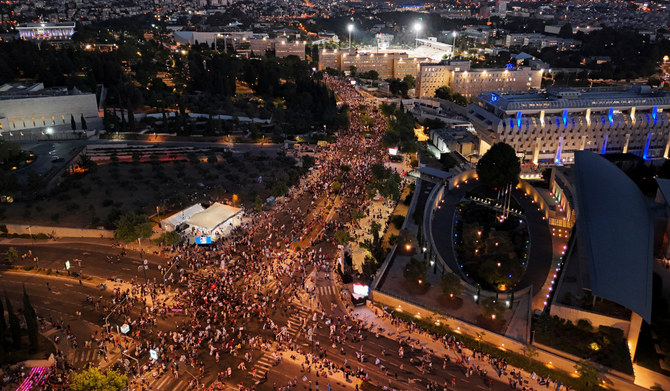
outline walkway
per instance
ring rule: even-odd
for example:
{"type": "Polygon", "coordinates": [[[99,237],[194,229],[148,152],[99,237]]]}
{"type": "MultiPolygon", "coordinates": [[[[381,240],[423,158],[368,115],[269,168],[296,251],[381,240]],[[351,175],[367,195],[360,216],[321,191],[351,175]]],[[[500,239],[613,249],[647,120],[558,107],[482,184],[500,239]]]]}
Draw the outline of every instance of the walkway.
{"type": "MultiPolygon", "coordinates": [[[[548,222],[543,219],[544,215],[534,203],[521,190],[515,189],[513,195],[516,201],[524,208],[530,237],[530,249],[527,269],[518,287],[520,290],[532,284],[534,294],[539,294],[551,267],[552,255],[552,240],[548,222]]],[[[440,208],[435,211],[432,228],[432,233],[436,248],[449,268],[454,271],[461,270],[456,258],[452,239],[453,231],[454,216],[457,207],[466,193],[476,187],[478,182],[468,184],[463,184],[458,188],[445,192],[440,208]]]]}

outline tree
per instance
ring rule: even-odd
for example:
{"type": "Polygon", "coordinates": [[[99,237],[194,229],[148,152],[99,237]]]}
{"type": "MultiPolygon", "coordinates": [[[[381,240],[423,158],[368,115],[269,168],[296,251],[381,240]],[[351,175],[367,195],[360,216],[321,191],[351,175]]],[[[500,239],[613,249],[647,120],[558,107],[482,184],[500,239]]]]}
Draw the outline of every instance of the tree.
{"type": "Polygon", "coordinates": [[[80,119],[81,125],[83,130],[87,130],[87,124],[85,119],[82,113],[80,119]]]}
{"type": "Polygon", "coordinates": [[[461,283],[461,279],[454,273],[447,273],[442,276],[440,283],[442,290],[443,294],[450,297],[450,298],[459,297],[464,293],[464,289],[461,283]]]}
{"type": "Polygon", "coordinates": [[[11,247],[7,250],[6,254],[7,260],[9,264],[14,264],[19,261],[20,257],[16,248],[12,247],[11,247]]]}
{"type": "Polygon", "coordinates": [[[480,301],[481,311],[483,318],[490,319],[500,321],[504,319],[504,312],[505,310],[501,303],[494,297],[488,297],[480,301]]]}
{"type": "Polygon", "coordinates": [[[457,92],[452,95],[452,99],[451,100],[455,103],[461,106],[466,106],[468,103],[468,99],[460,93],[458,92],[457,92]]]}
{"type": "Polygon", "coordinates": [[[484,155],[477,164],[476,170],[479,177],[485,185],[498,189],[510,184],[517,184],[521,169],[519,160],[513,148],[509,145],[502,142],[494,144],[484,155]]]}
{"type": "Polygon", "coordinates": [[[261,210],[263,206],[263,202],[262,198],[258,195],[257,194],[254,200],[254,208],[257,210],[261,210]]]}
{"type": "Polygon", "coordinates": [[[587,389],[597,389],[600,382],[599,376],[599,372],[592,363],[586,360],[581,360],[574,365],[575,370],[579,373],[581,381],[583,382],[587,389]]]}
{"type": "Polygon", "coordinates": [[[559,37],[564,38],[570,39],[573,35],[572,31],[572,27],[570,23],[565,23],[560,29],[558,35],[559,37]]]}
{"type": "Polygon", "coordinates": [[[181,237],[178,232],[174,231],[170,231],[162,234],[154,241],[159,244],[161,243],[166,246],[173,246],[181,242],[181,237]]]}
{"type": "Polygon", "coordinates": [[[403,79],[404,83],[405,82],[409,89],[411,89],[415,88],[416,84],[416,80],[414,76],[407,74],[403,79]]]}
{"type": "Polygon", "coordinates": [[[427,269],[428,267],[426,262],[422,260],[415,258],[411,258],[407,264],[403,273],[403,275],[408,282],[421,285],[421,284],[425,283],[427,276],[427,269]]]}
{"type": "Polygon", "coordinates": [[[381,224],[376,221],[373,220],[370,224],[370,228],[373,238],[373,246],[375,246],[379,243],[380,237],[379,235],[381,230],[381,224]]]}
{"type": "Polygon", "coordinates": [[[38,337],[39,331],[37,321],[37,317],[35,312],[32,306],[24,284],[23,289],[23,299],[24,315],[29,341],[29,352],[34,353],[38,351],[39,347],[39,341],[38,337]]]}
{"type": "Polygon", "coordinates": [[[73,115],[71,113],[71,128],[73,131],[76,130],[76,123],[73,115]]]}
{"type": "Polygon", "coordinates": [[[348,232],[344,230],[337,230],[334,234],[335,239],[336,239],[339,244],[344,245],[351,241],[352,239],[348,232]]]}
{"type": "Polygon", "coordinates": [[[341,182],[337,181],[336,181],[332,183],[331,188],[333,192],[337,193],[341,190],[342,186],[341,182]]]}
{"type": "Polygon", "coordinates": [[[281,197],[287,194],[289,190],[288,187],[285,182],[281,181],[277,181],[273,186],[271,192],[274,197],[281,197]]]}
{"type": "Polygon", "coordinates": [[[530,365],[533,358],[538,356],[539,354],[538,349],[533,346],[529,344],[527,344],[523,349],[524,354],[528,359],[528,361],[529,365],[530,365]]]}
{"type": "Polygon", "coordinates": [[[140,238],[149,238],[152,234],[152,226],[146,215],[131,213],[120,216],[114,223],[115,227],[114,236],[115,240],[121,240],[129,243],[140,238]]]}
{"type": "Polygon", "coordinates": [[[19,319],[14,312],[11,303],[8,298],[5,291],[5,305],[7,309],[9,324],[10,332],[12,339],[12,348],[16,350],[20,349],[21,345],[21,329],[19,319]]]}
{"type": "Polygon", "coordinates": [[[115,391],[124,389],[127,385],[128,381],[127,375],[111,369],[101,373],[100,368],[90,367],[87,369],[73,373],[70,377],[70,389],[74,391],[115,391]]]}
{"type": "Polygon", "coordinates": [[[451,92],[449,87],[445,85],[443,85],[435,90],[435,97],[440,98],[440,99],[451,100],[451,92]]]}

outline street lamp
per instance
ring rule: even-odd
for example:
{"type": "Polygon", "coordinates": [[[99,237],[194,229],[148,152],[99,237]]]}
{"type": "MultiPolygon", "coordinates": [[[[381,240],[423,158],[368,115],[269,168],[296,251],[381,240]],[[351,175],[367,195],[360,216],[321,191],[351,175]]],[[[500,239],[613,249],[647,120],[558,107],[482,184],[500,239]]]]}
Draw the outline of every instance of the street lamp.
{"type": "Polygon", "coordinates": [[[452,51],[452,58],[455,57],[455,45],[457,33],[455,30],[452,33],[453,38],[452,51]]]}
{"type": "Polygon", "coordinates": [[[351,39],[352,33],[354,29],[354,25],[351,23],[347,25],[347,29],[349,34],[349,51],[351,48],[351,39]]]}
{"type": "Polygon", "coordinates": [[[418,42],[419,34],[422,28],[422,24],[420,22],[416,22],[414,26],[414,29],[416,33],[415,48],[418,47],[418,42]]]}

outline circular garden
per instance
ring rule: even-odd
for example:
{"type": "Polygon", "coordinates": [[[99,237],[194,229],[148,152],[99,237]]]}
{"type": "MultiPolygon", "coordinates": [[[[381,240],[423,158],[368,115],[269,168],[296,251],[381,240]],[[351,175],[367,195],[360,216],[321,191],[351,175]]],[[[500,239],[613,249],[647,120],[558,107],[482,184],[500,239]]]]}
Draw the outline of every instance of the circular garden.
{"type": "Polygon", "coordinates": [[[487,203],[485,198],[482,202],[470,200],[463,201],[458,206],[454,229],[454,241],[459,263],[464,274],[484,289],[505,292],[513,291],[521,280],[526,269],[529,243],[529,238],[527,225],[524,219],[518,215],[510,213],[506,215],[498,208],[494,208],[487,203]]]}

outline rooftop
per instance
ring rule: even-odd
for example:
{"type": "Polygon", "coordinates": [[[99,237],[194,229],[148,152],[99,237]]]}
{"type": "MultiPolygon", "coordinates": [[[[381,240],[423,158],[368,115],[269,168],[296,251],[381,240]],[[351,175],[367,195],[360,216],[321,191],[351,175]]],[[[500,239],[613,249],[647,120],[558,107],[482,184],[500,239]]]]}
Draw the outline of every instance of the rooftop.
{"type": "Polygon", "coordinates": [[[641,85],[637,85],[630,88],[613,87],[599,88],[550,88],[543,92],[515,93],[504,93],[498,92],[481,94],[479,98],[500,109],[505,111],[512,110],[522,110],[590,107],[599,108],[641,106],[652,106],[659,105],[670,106],[670,94],[662,89],[656,89],[641,85]]]}
{"type": "Polygon", "coordinates": [[[44,88],[43,83],[7,83],[0,85],[0,100],[19,99],[31,98],[48,97],[71,95],[78,95],[83,94],[76,88],[69,90],[64,87],[44,88]]]}
{"type": "Polygon", "coordinates": [[[575,151],[576,200],[578,241],[588,268],[588,282],[593,295],[612,301],[625,307],[638,314],[648,322],[651,321],[653,250],[653,230],[646,199],[637,186],[623,171],[599,155],[588,151],[575,151]]]}

